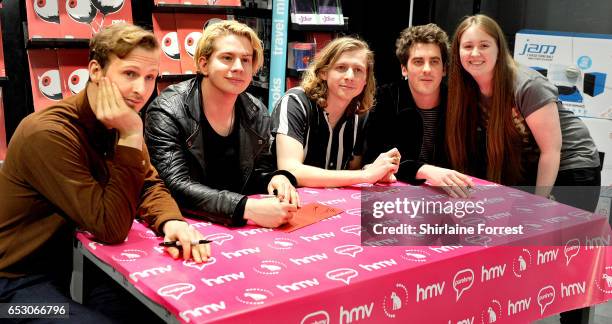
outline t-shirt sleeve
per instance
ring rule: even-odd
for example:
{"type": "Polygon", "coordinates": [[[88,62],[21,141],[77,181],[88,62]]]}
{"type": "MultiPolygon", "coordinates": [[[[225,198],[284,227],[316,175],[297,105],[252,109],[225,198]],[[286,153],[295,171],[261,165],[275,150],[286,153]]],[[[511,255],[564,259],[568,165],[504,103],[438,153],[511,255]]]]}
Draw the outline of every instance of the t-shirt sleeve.
{"type": "Polygon", "coordinates": [[[281,134],[289,136],[299,141],[303,145],[305,145],[308,125],[307,110],[306,111],[308,103],[303,103],[296,95],[288,93],[283,96],[276,105],[276,106],[272,114],[272,126],[271,128],[272,136],[276,136],[276,134],[281,134]]]}
{"type": "Polygon", "coordinates": [[[526,79],[524,82],[520,83],[517,93],[517,105],[524,118],[526,118],[532,113],[538,109],[549,103],[558,101],[558,90],[551,82],[540,76],[534,76],[526,79]]]}

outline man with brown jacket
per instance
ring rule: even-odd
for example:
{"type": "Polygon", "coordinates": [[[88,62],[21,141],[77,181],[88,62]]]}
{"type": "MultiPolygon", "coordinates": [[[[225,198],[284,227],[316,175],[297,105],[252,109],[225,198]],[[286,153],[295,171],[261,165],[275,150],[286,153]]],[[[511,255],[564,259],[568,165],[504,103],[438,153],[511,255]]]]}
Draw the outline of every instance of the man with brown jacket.
{"type": "MultiPolygon", "coordinates": [[[[201,239],[203,235],[188,226],[174,201],[151,165],[143,137],[143,125],[138,113],[153,92],[159,64],[159,46],[153,34],[133,25],[117,24],[102,30],[90,41],[89,82],[85,90],[46,109],[32,114],[22,120],[11,140],[5,162],[0,171],[0,273],[0,302],[19,303],[70,303],[70,321],[104,321],[99,314],[71,301],[68,295],[68,281],[71,271],[71,242],[75,227],[91,232],[99,242],[111,244],[124,242],[136,216],[143,220],[159,235],[167,241],[181,241],[185,260],[192,256],[196,262],[206,261],[211,252],[208,245],[191,245],[192,241],[201,239]]],[[[178,248],[169,248],[167,252],[176,258],[180,255],[178,248]]]]}

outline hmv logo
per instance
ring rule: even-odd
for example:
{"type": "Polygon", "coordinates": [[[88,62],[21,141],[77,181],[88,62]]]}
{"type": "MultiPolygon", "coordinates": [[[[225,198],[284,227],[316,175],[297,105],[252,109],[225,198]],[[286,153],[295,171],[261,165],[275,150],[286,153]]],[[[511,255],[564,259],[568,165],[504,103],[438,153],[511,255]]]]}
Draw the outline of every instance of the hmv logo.
{"type": "Polygon", "coordinates": [[[373,302],[368,305],[364,305],[358,306],[351,309],[345,309],[341,305],[340,312],[340,324],[345,323],[354,323],[352,322],[370,318],[372,313],[374,303],[373,302]]]}
{"type": "Polygon", "coordinates": [[[587,250],[591,250],[597,247],[608,246],[610,246],[610,234],[605,237],[601,236],[595,237],[590,238],[588,237],[585,238],[585,249],[587,250]]]}
{"type": "Polygon", "coordinates": [[[556,250],[550,250],[545,252],[541,252],[539,249],[537,252],[537,265],[539,265],[552,262],[556,260],[558,256],[559,249],[554,249],[556,250]]]}
{"type": "MultiPolygon", "coordinates": [[[[471,317],[471,318],[460,320],[455,323],[456,324],[473,324],[474,322],[474,316],[471,317]]],[[[452,323],[449,319],[448,324],[453,324],[453,321],[452,323]]]]}
{"type": "Polygon", "coordinates": [[[397,265],[396,261],[394,259],[390,259],[388,260],[384,260],[371,264],[359,264],[359,266],[365,270],[370,271],[378,270],[397,265]]]}
{"type": "Polygon", "coordinates": [[[548,44],[544,44],[530,43],[526,42],[520,54],[518,55],[525,55],[526,53],[535,54],[546,54],[551,55],[555,53],[557,48],[557,46],[548,44]]]}
{"type": "Polygon", "coordinates": [[[190,322],[190,320],[206,315],[218,312],[219,311],[227,309],[224,301],[220,301],[222,302],[204,305],[196,308],[183,311],[179,314],[182,319],[186,322],[190,322]]]}
{"type": "Polygon", "coordinates": [[[585,281],[582,282],[572,283],[573,284],[564,285],[562,281],[561,284],[561,297],[564,298],[578,295],[586,293],[585,292],[585,281]]]}
{"type": "Polygon", "coordinates": [[[316,241],[323,239],[336,237],[335,236],[334,232],[327,232],[329,233],[324,233],[318,234],[311,236],[300,236],[300,238],[307,242],[316,241]]]}
{"type": "Polygon", "coordinates": [[[240,280],[245,278],[245,276],[243,272],[237,273],[239,274],[233,273],[224,275],[216,277],[217,278],[201,278],[201,281],[205,283],[206,285],[211,286],[220,285],[228,282],[240,280]]]}
{"type": "Polygon", "coordinates": [[[254,235],[261,233],[264,233],[273,231],[273,229],[267,228],[254,228],[256,229],[244,230],[239,230],[238,233],[243,236],[247,236],[254,235]]]}
{"type": "Polygon", "coordinates": [[[314,287],[319,285],[318,279],[314,278],[312,279],[306,280],[286,285],[276,285],[277,288],[286,293],[297,291],[311,287],[314,287]]]}
{"type": "Polygon", "coordinates": [[[232,252],[221,252],[222,255],[229,259],[236,258],[246,255],[252,254],[259,253],[261,252],[258,246],[254,248],[251,248],[243,249],[232,252]]]}
{"type": "Polygon", "coordinates": [[[320,254],[318,254],[301,258],[290,258],[289,260],[293,263],[297,265],[309,264],[311,263],[328,259],[328,256],[324,253],[320,254]]]}
{"type": "Polygon", "coordinates": [[[490,268],[486,268],[482,265],[481,272],[481,282],[484,282],[503,277],[506,268],[506,264],[495,266],[494,266],[490,268]]]}
{"type": "Polygon", "coordinates": [[[522,299],[515,302],[508,300],[508,305],[507,312],[508,316],[514,315],[521,312],[526,311],[530,308],[531,297],[530,297],[526,299],[522,299]]]}
{"type": "Polygon", "coordinates": [[[139,278],[146,278],[150,276],[156,276],[165,273],[170,272],[172,268],[171,265],[168,265],[164,267],[158,267],[136,272],[130,274],[130,278],[135,282],[138,282],[139,278]]]}
{"type": "Polygon", "coordinates": [[[419,284],[417,284],[416,291],[416,299],[417,303],[437,296],[441,296],[443,292],[445,284],[445,282],[440,283],[437,283],[421,288],[419,284]]]}

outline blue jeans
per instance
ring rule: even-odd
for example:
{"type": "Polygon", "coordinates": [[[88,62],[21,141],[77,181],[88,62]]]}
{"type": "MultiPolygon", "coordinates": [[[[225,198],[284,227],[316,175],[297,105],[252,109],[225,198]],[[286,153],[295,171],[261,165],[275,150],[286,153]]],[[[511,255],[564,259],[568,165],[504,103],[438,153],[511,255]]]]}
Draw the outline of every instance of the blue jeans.
{"type": "Polygon", "coordinates": [[[69,303],[69,318],[65,319],[52,318],[48,319],[2,319],[1,322],[18,323],[82,323],[86,324],[113,323],[164,323],[159,317],[150,311],[140,302],[98,268],[86,259],[84,265],[84,305],[72,301],[69,291],[69,276],[63,276],[48,274],[36,274],[12,279],[0,278],[0,303],[69,303]]]}
{"type": "Polygon", "coordinates": [[[69,318],[63,319],[53,318],[25,319],[27,318],[13,319],[2,319],[2,321],[17,323],[84,323],[88,324],[97,323],[113,323],[110,319],[90,308],[72,301],[66,288],[64,280],[60,280],[49,275],[40,274],[11,279],[5,278],[0,278],[0,302],[5,303],[69,303],[69,318]]]}

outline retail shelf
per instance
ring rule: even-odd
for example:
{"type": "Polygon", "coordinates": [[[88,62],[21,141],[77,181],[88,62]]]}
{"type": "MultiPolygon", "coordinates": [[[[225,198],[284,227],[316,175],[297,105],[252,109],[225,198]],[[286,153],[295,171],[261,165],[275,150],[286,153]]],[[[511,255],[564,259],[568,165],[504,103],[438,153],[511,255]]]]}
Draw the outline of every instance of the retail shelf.
{"type": "Polygon", "coordinates": [[[223,13],[233,15],[264,18],[271,18],[273,12],[269,9],[255,8],[246,7],[226,6],[194,5],[179,4],[159,4],[154,6],[153,12],[172,13],[223,13]]]}
{"type": "Polygon", "coordinates": [[[301,78],[304,71],[303,70],[299,70],[288,68],[287,69],[286,75],[290,77],[299,78],[301,78]]]}
{"type": "Polygon", "coordinates": [[[27,41],[26,46],[27,49],[52,48],[89,48],[89,39],[60,38],[34,38],[27,41]]]}
{"type": "Polygon", "coordinates": [[[292,23],[291,22],[290,29],[296,31],[300,31],[323,32],[339,32],[346,31],[348,30],[348,26],[347,24],[341,25],[303,25],[292,23]]]}

